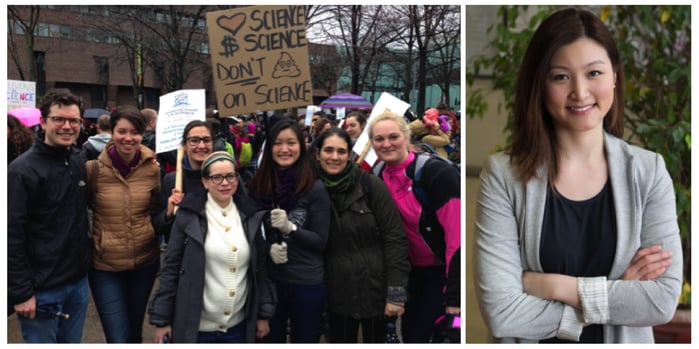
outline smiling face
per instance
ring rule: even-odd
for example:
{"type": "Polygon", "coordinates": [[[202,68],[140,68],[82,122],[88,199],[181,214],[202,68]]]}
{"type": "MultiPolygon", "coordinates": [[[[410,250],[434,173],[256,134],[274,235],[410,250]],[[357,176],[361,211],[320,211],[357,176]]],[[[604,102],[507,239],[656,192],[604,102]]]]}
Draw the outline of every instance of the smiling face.
{"type": "Polygon", "coordinates": [[[406,159],[409,153],[408,148],[409,141],[405,134],[401,132],[401,131],[397,124],[392,120],[380,120],[374,125],[371,140],[372,146],[379,158],[383,161],[390,165],[400,164],[402,162],[406,159]]]}
{"type": "Polygon", "coordinates": [[[549,73],[546,78],[545,107],[551,115],[558,131],[571,132],[602,131],[603,121],[613,104],[616,75],[606,50],[594,40],[587,38],[582,38],[570,44],[559,48],[552,57],[549,73]]]}
{"type": "Polygon", "coordinates": [[[140,146],[143,136],[130,121],[124,118],[118,119],[113,130],[112,140],[114,141],[117,152],[121,158],[128,162],[132,160],[140,146]]]}
{"type": "Polygon", "coordinates": [[[80,132],[80,122],[81,124],[80,110],[78,105],[64,105],[54,104],[50,106],[49,113],[47,118],[41,118],[40,124],[45,133],[45,143],[51,146],[69,148],[77,139],[80,132]],[[64,119],[62,123],[55,121],[55,117],[64,119]]]}
{"type": "Polygon", "coordinates": [[[295,132],[291,128],[287,128],[279,132],[272,147],[272,158],[279,168],[283,169],[290,167],[296,163],[300,156],[300,150],[301,144],[295,132]]]}
{"type": "Polygon", "coordinates": [[[184,143],[186,154],[193,169],[199,169],[202,163],[213,150],[213,143],[211,142],[212,136],[210,130],[203,126],[193,127],[187,134],[187,138],[209,139],[209,143],[201,141],[196,144],[186,141],[184,143]]]}
{"type": "Polygon", "coordinates": [[[349,159],[349,146],[344,139],[336,135],[332,135],[325,138],[321,147],[317,152],[317,158],[323,171],[330,175],[335,175],[341,173],[347,166],[349,159]]]}
{"type": "Polygon", "coordinates": [[[238,181],[233,163],[226,160],[220,160],[212,163],[208,168],[209,178],[202,178],[202,183],[209,193],[219,206],[226,207],[230,202],[237,189],[238,181]],[[210,178],[216,176],[223,176],[221,183],[217,184],[210,178]],[[233,181],[229,182],[225,177],[230,175],[233,175],[233,181]]]}

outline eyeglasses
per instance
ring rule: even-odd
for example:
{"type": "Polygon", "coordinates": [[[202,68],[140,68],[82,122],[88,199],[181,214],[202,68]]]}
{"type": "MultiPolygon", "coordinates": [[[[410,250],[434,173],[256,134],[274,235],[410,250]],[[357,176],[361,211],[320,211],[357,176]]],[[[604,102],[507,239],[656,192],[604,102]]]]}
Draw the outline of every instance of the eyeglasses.
{"type": "Polygon", "coordinates": [[[80,118],[70,118],[51,116],[46,117],[56,124],[60,125],[64,125],[66,121],[71,125],[69,126],[76,126],[80,124],[81,120],[80,118]]]}
{"type": "Polygon", "coordinates": [[[212,138],[210,137],[187,137],[186,139],[189,145],[192,146],[196,146],[200,144],[202,142],[207,145],[212,143],[212,138]]]}
{"type": "Polygon", "coordinates": [[[210,180],[217,185],[222,183],[224,178],[225,178],[228,183],[234,183],[238,178],[236,174],[230,173],[226,175],[213,175],[208,177],[209,181],[210,180]]]}

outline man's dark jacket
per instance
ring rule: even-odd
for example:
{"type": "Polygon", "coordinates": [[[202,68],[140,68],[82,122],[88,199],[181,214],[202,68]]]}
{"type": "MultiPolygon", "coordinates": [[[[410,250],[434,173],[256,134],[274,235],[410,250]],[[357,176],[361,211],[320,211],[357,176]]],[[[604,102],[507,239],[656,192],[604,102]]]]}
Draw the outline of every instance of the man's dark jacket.
{"type": "Polygon", "coordinates": [[[76,148],[71,149],[52,147],[37,139],[32,148],[13,161],[8,168],[8,305],[19,304],[29,299],[39,291],[51,289],[75,282],[86,276],[91,262],[91,251],[92,245],[88,231],[86,211],[87,197],[87,186],[85,182],[85,164],[76,148]]]}

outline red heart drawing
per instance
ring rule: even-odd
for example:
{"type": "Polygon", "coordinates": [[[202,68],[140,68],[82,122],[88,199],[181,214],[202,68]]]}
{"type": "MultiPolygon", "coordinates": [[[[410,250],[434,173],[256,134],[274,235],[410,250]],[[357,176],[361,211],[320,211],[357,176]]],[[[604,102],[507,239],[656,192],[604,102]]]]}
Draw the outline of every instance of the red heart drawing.
{"type": "Polygon", "coordinates": [[[232,16],[222,16],[218,17],[216,21],[219,26],[223,29],[231,33],[235,36],[238,30],[242,27],[246,20],[246,16],[242,13],[239,13],[232,16]]]}

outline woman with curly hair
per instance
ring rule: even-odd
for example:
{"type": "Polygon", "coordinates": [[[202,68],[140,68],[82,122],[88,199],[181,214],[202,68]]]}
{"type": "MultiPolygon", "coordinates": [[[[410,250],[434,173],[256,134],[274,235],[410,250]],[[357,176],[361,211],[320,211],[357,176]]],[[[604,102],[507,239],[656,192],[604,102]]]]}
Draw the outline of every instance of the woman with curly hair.
{"type": "Polygon", "coordinates": [[[10,114],[8,114],[7,123],[8,155],[8,164],[31,147],[34,141],[35,136],[32,130],[23,125],[17,118],[10,114]]]}

